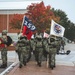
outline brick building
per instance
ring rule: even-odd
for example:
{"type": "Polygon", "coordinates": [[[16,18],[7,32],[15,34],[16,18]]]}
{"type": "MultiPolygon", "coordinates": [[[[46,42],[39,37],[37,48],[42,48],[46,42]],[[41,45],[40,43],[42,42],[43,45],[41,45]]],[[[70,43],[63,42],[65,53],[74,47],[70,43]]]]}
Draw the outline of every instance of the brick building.
{"type": "Polygon", "coordinates": [[[0,0],[0,37],[1,35],[2,30],[6,29],[8,31],[8,35],[10,35],[13,40],[17,40],[17,33],[21,30],[15,30],[10,28],[10,22],[13,17],[14,14],[23,14],[27,12],[26,8],[27,8],[28,5],[31,5],[31,3],[39,3],[42,1],[40,0],[15,0],[11,1],[7,0],[8,1],[2,0],[0,0]]]}
{"type": "Polygon", "coordinates": [[[16,33],[20,31],[18,30],[10,29],[10,23],[11,19],[13,16],[13,14],[23,14],[27,12],[26,7],[32,3],[38,3],[42,1],[38,0],[29,0],[31,1],[27,0],[28,1],[24,0],[18,0],[8,1],[8,0],[5,2],[4,0],[0,2],[0,32],[1,34],[2,30],[7,29],[9,33],[16,33]]]}

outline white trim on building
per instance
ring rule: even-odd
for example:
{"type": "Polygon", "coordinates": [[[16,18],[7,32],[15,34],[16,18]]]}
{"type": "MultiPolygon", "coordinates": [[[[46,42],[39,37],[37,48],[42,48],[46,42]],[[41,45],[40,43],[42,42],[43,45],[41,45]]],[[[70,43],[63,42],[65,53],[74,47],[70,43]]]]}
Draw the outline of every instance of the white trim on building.
{"type": "Polygon", "coordinates": [[[1,15],[6,14],[23,14],[27,12],[27,10],[25,9],[21,9],[17,10],[0,10],[0,14],[3,14],[1,15]]]}
{"type": "Polygon", "coordinates": [[[33,3],[40,3],[42,1],[40,0],[34,0],[36,1],[32,0],[30,1],[16,1],[12,2],[14,1],[10,2],[0,2],[0,14],[12,14],[16,13],[21,14],[25,13],[27,6],[32,4],[33,3]]]}
{"type": "Polygon", "coordinates": [[[8,28],[9,30],[9,15],[12,14],[23,14],[27,12],[27,9],[26,11],[27,6],[32,4],[33,3],[39,3],[43,0],[21,0],[23,1],[19,0],[20,1],[16,0],[18,1],[14,0],[12,1],[6,0],[8,1],[4,0],[0,0],[0,15],[2,15],[6,14],[7,16],[7,29],[9,32],[8,28]]]}

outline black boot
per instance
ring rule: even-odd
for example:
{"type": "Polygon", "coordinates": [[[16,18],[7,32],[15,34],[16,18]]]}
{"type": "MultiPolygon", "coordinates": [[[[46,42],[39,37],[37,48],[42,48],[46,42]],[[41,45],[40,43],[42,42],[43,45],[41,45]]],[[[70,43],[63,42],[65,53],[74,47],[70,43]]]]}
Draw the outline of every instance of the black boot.
{"type": "Polygon", "coordinates": [[[57,65],[54,65],[54,69],[56,66],[57,65]]]}
{"type": "Polygon", "coordinates": [[[38,62],[39,67],[41,67],[41,62],[38,62]]]}
{"type": "Polygon", "coordinates": [[[2,64],[0,67],[1,68],[6,68],[7,66],[7,64],[2,64]]]}
{"type": "Polygon", "coordinates": [[[53,71],[54,66],[52,65],[50,67],[53,71]]]}
{"type": "Polygon", "coordinates": [[[22,65],[20,63],[19,68],[22,68],[22,65]]]}
{"type": "Polygon", "coordinates": [[[25,67],[27,62],[26,59],[23,59],[23,63],[25,67]]]}
{"type": "Polygon", "coordinates": [[[26,66],[26,62],[23,62],[24,66],[26,66]]]}

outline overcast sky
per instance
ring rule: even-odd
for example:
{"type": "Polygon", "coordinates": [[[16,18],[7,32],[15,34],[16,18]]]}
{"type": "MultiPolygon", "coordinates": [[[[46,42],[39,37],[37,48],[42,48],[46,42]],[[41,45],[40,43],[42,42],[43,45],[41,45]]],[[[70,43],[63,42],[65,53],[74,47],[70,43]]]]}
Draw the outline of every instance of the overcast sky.
{"type": "Polygon", "coordinates": [[[60,9],[64,11],[67,15],[69,19],[70,21],[71,19],[71,22],[75,23],[75,0],[43,0],[46,5],[51,5],[51,7],[54,7],[56,9],[60,9]]]}
{"type": "MultiPolygon", "coordinates": [[[[75,23],[75,0],[43,0],[45,4],[45,5],[51,5],[51,7],[55,8],[55,9],[60,9],[63,10],[66,13],[68,18],[69,18],[69,20],[71,20],[71,22],[75,23]]],[[[0,0],[0,1],[26,1],[26,0],[0,0]]],[[[28,1],[28,0],[27,1],[28,1]]],[[[30,0],[31,1],[31,0],[30,0]]],[[[34,1],[35,1],[35,0],[34,1]]]]}

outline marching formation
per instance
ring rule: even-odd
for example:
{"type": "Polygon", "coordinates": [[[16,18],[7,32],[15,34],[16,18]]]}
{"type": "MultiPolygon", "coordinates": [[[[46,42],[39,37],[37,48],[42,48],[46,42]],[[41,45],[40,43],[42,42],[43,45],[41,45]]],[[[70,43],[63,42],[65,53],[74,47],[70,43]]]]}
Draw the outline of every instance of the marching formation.
{"type": "MultiPolygon", "coordinates": [[[[17,50],[15,50],[18,55],[19,63],[19,68],[23,68],[21,67],[26,66],[26,64],[30,61],[31,55],[32,52],[35,58],[35,62],[36,61],[38,66],[41,67],[42,66],[43,58],[43,56],[46,60],[44,61],[48,61],[48,67],[52,69],[56,66],[56,62],[55,58],[56,54],[59,54],[59,51],[61,46],[61,44],[64,50],[64,45],[65,43],[62,45],[62,38],[54,36],[50,36],[49,38],[43,37],[41,36],[43,35],[38,34],[40,35],[36,35],[33,39],[32,37],[29,41],[27,38],[27,37],[28,36],[22,35],[19,37],[17,43],[16,41],[15,49],[17,50]]],[[[8,36],[7,35],[7,31],[5,30],[2,31],[2,36],[0,38],[0,47],[2,62],[2,66],[1,64],[0,68],[6,68],[7,66],[7,47],[12,43],[12,39],[8,36]]]]}
{"type": "Polygon", "coordinates": [[[46,60],[47,62],[48,60],[48,67],[52,69],[56,66],[55,62],[55,59],[56,53],[57,55],[60,49],[61,41],[60,39],[55,37],[56,36],[50,36],[49,38],[45,38],[45,36],[43,39],[43,37],[39,35],[35,36],[35,38],[31,38],[31,40],[28,40],[26,36],[21,35],[18,40],[16,44],[16,51],[18,55],[19,63],[19,68],[22,68],[23,66],[27,66],[26,65],[29,61],[31,57],[31,54],[32,52],[35,58],[35,62],[36,61],[38,66],[41,67],[42,65],[43,60],[42,62],[43,58],[43,56],[46,60]]]}

